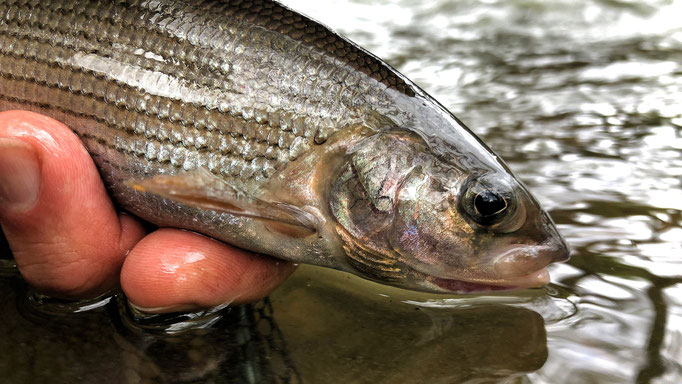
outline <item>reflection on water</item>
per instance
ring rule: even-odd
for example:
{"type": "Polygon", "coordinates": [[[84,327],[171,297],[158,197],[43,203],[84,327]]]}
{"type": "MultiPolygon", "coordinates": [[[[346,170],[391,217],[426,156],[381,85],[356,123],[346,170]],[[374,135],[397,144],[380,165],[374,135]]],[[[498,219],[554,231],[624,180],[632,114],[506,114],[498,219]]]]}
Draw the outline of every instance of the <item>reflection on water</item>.
{"type": "MultiPolygon", "coordinates": [[[[324,2],[290,0],[286,3],[327,23],[385,59],[440,100],[504,158],[550,212],[575,252],[569,263],[552,267],[553,284],[543,289],[480,297],[451,297],[413,293],[380,286],[345,275],[310,267],[301,268],[272,298],[273,322],[281,337],[270,343],[250,343],[231,335],[202,340],[193,351],[207,351],[216,366],[232,365],[236,368],[185,372],[181,363],[201,354],[176,347],[193,341],[164,342],[160,344],[128,343],[110,350],[106,347],[127,337],[110,329],[85,343],[79,333],[96,326],[81,323],[61,332],[77,340],[47,336],[52,321],[16,320],[15,326],[0,325],[0,333],[19,336],[0,338],[1,351],[13,350],[13,361],[0,356],[0,376],[11,374],[21,383],[39,368],[50,371],[51,351],[67,347],[85,357],[71,360],[72,368],[83,374],[112,361],[137,361],[131,376],[190,382],[200,376],[220,383],[235,377],[247,361],[281,361],[249,371],[253,377],[259,371],[265,382],[345,382],[371,383],[419,382],[648,383],[676,383],[682,381],[682,152],[682,2],[615,0],[438,0],[423,2],[412,0],[331,0],[324,2]],[[238,357],[233,354],[236,339],[256,352],[238,357]],[[157,362],[165,356],[175,356],[168,365],[157,362]],[[158,376],[144,376],[150,370],[158,376]]],[[[251,328],[254,340],[267,340],[267,329],[251,328]]],[[[3,290],[3,315],[13,301],[3,290]]],[[[243,315],[258,313],[249,307],[239,309],[243,315]]]]}
{"type": "Polygon", "coordinates": [[[38,296],[25,289],[25,285],[17,279],[6,279],[0,285],[0,295],[3,299],[0,306],[0,375],[2,383],[225,383],[243,384],[264,383],[301,383],[300,378],[288,355],[288,348],[274,318],[269,301],[223,310],[213,315],[211,324],[178,333],[167,334],[161,331],[167,323],[179,320],[170,318],[138,320],[130,311],[129,307],[118,297],[108,298],[83,311],[54,300],[45,302],[38,296]]]}
{"type": "MultiPolygon", "coordinates": [[[[439,305],[432,306],[421,300],[441,297],[434,295],[425,295],[414,301],[415,295],[390,288],[377,290],[374,283],[349,280],[347,276],[310,267],[295,275],[290,282],[273,296],[273,304],[278,321],[287,339],[292,359],[306,382],[315,383],[376,383],[421,382],[425,377],[434,382],[452,383],[485,379],[508,379],[539,369],[547,360],[547,342],[543,318],[533,310],[504,304],[504,299],[487,302],[482,298],[478,302],[466,301],[443,308],[439,305]]],[[[510,297],[510,303],[519,301],[510,297]]]]}

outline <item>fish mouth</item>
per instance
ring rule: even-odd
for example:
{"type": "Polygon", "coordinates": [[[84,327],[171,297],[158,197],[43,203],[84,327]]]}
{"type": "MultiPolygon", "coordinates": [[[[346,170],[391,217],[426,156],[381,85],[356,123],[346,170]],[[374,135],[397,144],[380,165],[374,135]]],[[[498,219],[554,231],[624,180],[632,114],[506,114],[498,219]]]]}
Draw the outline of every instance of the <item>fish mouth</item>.
{"type": "Polygon", "coordinates": [[[542,281],[545,276],[538,276],[543,270],[548,283],[549,276],[545,268],[552,263],[566,261],[569,256],[569,252],[564,243],[557,241],[552,241],[541,245],[531,246],[512,247],[500,253],[493,263],[493,267],[495,276],[502,280],[518,280],[523,282],[542,281]],[[536,271],[529,274],[525,271],[536,271]]]}
{"type": "Polygon", "coordinates": [[[552,263],[568,260],[569,251],[563,242],[557,241],[535,246],[523,246],[511,247],[502,252],[493,263],[493,269],[488,276],[484,276],[461,279],[453,279],[445,277],[433,276],[428,278],[429,282],[444,291],[454,293],[471,293],[491,291],[500,291],[529,288],[540,288],[550,283],[550,275],[546,267],[552,263]],[[534,271],[529,274],[525,271],[534,271]]]}
{"type": "Polygon", "coordinates": [[[550,276],[547,268],[543,268],[527,275],[517,277],[492,280],[484,280],[474,281],[460,280],[436,277],[430,277],[428,280],[440,289],[452,293],[472,293],[494,291],[502,291],[526,288],[539,288],[544,286],[550,282],[550,276]]]}

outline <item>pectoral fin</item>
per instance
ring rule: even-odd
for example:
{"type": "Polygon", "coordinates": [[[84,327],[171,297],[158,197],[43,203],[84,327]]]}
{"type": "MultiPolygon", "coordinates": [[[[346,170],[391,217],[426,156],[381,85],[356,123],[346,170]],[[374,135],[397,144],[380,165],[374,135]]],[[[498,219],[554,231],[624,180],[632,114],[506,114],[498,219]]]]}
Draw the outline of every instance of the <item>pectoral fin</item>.
{"type": "Polygon", "coordinates": [[[125,184],[141,192],[151,193],[193,207],[227,213],[237,216],[248,217],[268,221],[270,225],[280,223],[314,233],[317,231],[317,221],[314,215],[297,206],[291,204],[253,196],[202,168],[188,172],[174,175],[157,175],[147,179],[125,181],[125,184]]]}

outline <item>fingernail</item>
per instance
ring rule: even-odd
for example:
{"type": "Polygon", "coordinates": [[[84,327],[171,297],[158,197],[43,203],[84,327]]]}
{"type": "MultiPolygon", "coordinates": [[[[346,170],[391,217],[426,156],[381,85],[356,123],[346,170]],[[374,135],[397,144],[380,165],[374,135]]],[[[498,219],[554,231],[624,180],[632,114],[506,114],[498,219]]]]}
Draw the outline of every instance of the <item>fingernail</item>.
{"type": "Polygon", "coordinates": [[[0,141],[0,207],[14,211],[28,210],[34,206],[37,200],[40,184],[40,167],[37,156],[33,148],[28,144],[20,140],[11,138],[2,138],[0,141]]]}

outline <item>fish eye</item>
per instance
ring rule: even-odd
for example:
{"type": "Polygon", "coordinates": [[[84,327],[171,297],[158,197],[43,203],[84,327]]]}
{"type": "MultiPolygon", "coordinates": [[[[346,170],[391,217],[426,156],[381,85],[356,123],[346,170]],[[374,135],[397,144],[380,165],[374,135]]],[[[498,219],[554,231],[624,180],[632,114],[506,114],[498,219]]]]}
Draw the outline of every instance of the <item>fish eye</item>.
{"type": "Polygon", "coordinates": [[[468,180],[462,187],[459,202],[459,210],[467,216],[472,221],[476,224],[496,231],[500,230],[504,231],[508,230],[506,223],[508,221],[514,221],[517,209],[517,204],[512,187],[505,182],[486,177],[468,180]]]}
{"type": "Polygon", "coordinates": [[[485,218],[488,218],[502,213],[508,206],[507,200],[498,192],[491,190],[486,190],[477,194],[474,199],[474,207],[478,214],[485,218]]]}

